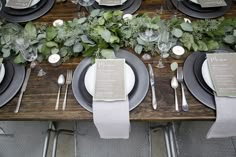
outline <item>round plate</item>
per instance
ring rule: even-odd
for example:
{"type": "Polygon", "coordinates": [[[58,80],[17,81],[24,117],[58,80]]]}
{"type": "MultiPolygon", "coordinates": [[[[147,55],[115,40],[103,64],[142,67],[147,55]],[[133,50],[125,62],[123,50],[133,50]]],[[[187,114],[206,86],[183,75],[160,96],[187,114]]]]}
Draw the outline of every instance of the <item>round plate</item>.
{"type": "Polygon", "coordinates": [[[223,15],[229,10],[232,5],[232,1],[230,0],[226,0],[224,1],[228,4],[226,5],[228,6],[220,7],[217,9],[213,11],[209,12],[199,12],[191,9],[184,5],[182,1],[179,1],[179,4],[177,4],[177,0],[171,0],[171,1],[176,8],[178,8],[179,11],[183,12],[183,13],[192,17],[203,19],[208,18],[214,18],[219,17],[223,15]]]}
{"type": "Polygon", "coordinates": [[[4,61],[5,69],[6,72],[4,77],[0,85],[0,94],[1,94],[7,89],[11,82],[13,78],[15,72],[14,69],[13,64],[9,61],[4,61]]]}
{"type": "Polygon", "coordinates": [[[13,22],[25,22],[33,20],[38,18],[42,16],[48,12],[53,6],[55,2],[55,0],[44,0],[47,1],[45,5],[38,10],[34,12],[31,14],[19,16],[15,16],[8,14],[5,12],[4,13],[4,8],[6,0],[2,0],[3,5],[3,9],[0,10],[0,16],[8,21],[13,22]]]}
{"type": "Polygon", "coordinates": [[[180,2],[184,3],[183,4],[192,10],[199,12],[211,12],[217,10],[215,9],[219,9],[219,7],[204,8],[203,9],[200,5],[190,2],[192,1],[184,1],[186,0],[180,2]]]}
{"type": "Polygon", "coordinates": [[[2,82],[5,75],[5,67],[3,62],[0,67],[0,84],[2,82]]]}
{"type": "MultiPolygon", "coordinates": [[[[96,0],[96,1],[99,5],[108,6],[116,6],[118,5],[110,4],[99,4],[100,0],[96,0]]],[[[121,0],[121,5],[127,1],[128,0],[121,0]]]]}
{"type": "MultiPolygon", "coordinates": [[[[132,14],[138,10],[141,5],[142,1],[143,0],[134,0],[133,4],[129,7],[124,10],[122,10],[123,12],[123,14],[132,14]]],[[[93,9],[97,9],[92,6],[91,7],[93,9]]]]}
{"type": "Polygon", "coordinates": [[[24,80],[25,74],[25,67],[22,65],[12,63],[15,72],[12,80],[10,84],[6,90],[0,95],[0,107],[4,106],[7,103],[15,96],[21,87],[22,84],[24,80]]]}
{"type": "Polygon", "coordinates": [[[19,16],[23,16],[25,15],[32,14],[32,13],[37,11],[43,7],[44,7],[44,6],[47,2],[47,0],[41,0],[38,4],[33,7],[25,9],[20,9],[22,10],[17,9],[13,9],[8,7],[4,7],[3,10],[4,12],[10,15],[19,16]]]}
{"type": "MultiPolygon", "coordinates": [[[[94,64],[88,68],[87,72],[86,73],[84,78],[85,86],[90,95],[94,96],[95,86],[95,81],[96,67],[96,63],[94,64]]],[[[130,93],[134,86],[135,82],[135,76],[133,71],[131,67],[127,64],[125,64],[125,84],[126,90],[125,88],[127,95],[130,93]]]]}
{"type": "Polygon", "coordinates": [[[196,57],[196,60],[195,60],[193,68],[195,76],[198,82],[202,87],[204,89],[209,93],[212,95],[214,95],[213,91],[212,90],[206,83],[203,77],[202,72],[202,67],[204,60],[205,62],[206,57],[206,53],[202,52],[196,57]]]}
{"type": "Polygon", "coordinates": [[[95,9],[99,9],[112,10],[124,10],[129,7],[133,4],[135,0],[127,0],[124,4],[120,5],[112,6],[106,6],[100,5],[96,2],[92,5],[95,9]]]}
{"type": "MultiPolygon", "coordinates": [[[[31,7],[35,5],[39,2],[41,1],[39,0],[32,0],[32,1],[29,7],[12,7],[10,8],[17,9],[26,9],[31,7]]],[[[8,2],[10,0],[5,0],[8,2]]]]}
{"type": "Polygon", "coordinates": [[[207,60],[206,58],[202,65],[202,68],[201,69],[203,78],[207,85],[213,90],[215,90],[214,87],[213,83],[212,82],[210,74],[208,65],[207,60]]]}
{"type": "Polygon", "coordinates": [[[214,96],[209,93],[204,89],[202,87],[199,83],[196,77],[195,76],[193,69],[194,63],[196,59],[202,52],[193,52],[192,54],[188,56],[184,63],[183,70],[184,80],[187,87],[194,97],[200,101],[202,103],[210,108],[215,109],[215,105],[214,96]]]}
{"type": "MultiPolygon", "coordinates": [[[[144,64],[138,57],[131,53],[125,50],[118,50],[120,51],[116,52],[116,57],[119,58],[125,58],[127,64],[133,69],[135,76],[135,83],[134,87],[130,93],[129,94],[129,109],[131,110],[138,106],[146,96],[149,86],[149,75],[145,65],[144,64]]],[[[88,68],[91,66],[92,62],[91,58],[84,58],[77,67],[74,73],[72,83],[72,87],[73,93],[75,97],[79,104],[89,111],[92,112],[92,97],[87,91],[85,87],[84,80],[84,78],[88,68]]]]}

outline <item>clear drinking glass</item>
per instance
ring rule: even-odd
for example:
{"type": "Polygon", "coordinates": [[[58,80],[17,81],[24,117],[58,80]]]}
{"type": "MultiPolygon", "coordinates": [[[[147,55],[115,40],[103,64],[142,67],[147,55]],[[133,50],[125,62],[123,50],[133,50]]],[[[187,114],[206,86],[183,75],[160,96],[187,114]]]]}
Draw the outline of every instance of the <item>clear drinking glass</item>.
{"type": "Polygon", "coordinates": [[[162,31],[164,32],[160,33],[158,40],[158,43],[157,43],[160,54],[160,58],[156,67],[159,68],[163,68],[165,67],[162,61],[163,57],[164,54],[168,53],[168,52],[173,45],[172,39],[171,38],[171,34],[167,31],[162,31]]]}
{"type": "Polygon", "coordinates": [[[39,70],[37,75],[39,76],[43,76],[47,73],[39,66],[38,65],[38,64],[36,60],[38,56],[38,51],[36,47],[30,45],[30,40],[25,38],[17,38],[15,42],[16,49],[19,50],[23,58],[27,61],[31,62],[31,63],[30,67],[32,68],[36,68],[34,67],[38,66],[39,70]]]}

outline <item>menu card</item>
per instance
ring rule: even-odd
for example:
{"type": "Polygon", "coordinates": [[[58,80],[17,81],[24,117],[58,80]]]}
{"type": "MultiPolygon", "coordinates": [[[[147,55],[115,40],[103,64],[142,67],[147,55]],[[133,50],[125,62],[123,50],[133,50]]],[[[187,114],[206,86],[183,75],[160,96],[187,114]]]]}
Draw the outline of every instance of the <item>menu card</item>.
{"type": "Polygon", "coordinates": [[[94,100],[109,101],[122,100],[126,100],[125,89],[125,75],[124,71],[125,65],[125,59],[96,59],[96,70],[95,93],[93,98],[94,100]]]}
{"type": "Polygon", "coordinates": [[[236,53],[216,53],[212,54],[207,54],[207,58],[209,69],[210,74],[216,93],[217,96],[236,96],[236,69],[235,71],[236,65],[236,53]]]}
{"type": "Polygon", "coordinates": [[[202,8],[217,7],[227,6],[227,2],[226,4],[225,0],[198,0],[202,8]]]}
{"type": "Polygon", "coordinates": [[[100,0],[99,4],[102,5],[118,5],[122,4],[121,1],[122,0],[100,0]]]}
{"type": "Polygon", "coordinates": [[[17,8],[25,8],[30,7],[32,0],[7,0],[5,7],[6,5],[6,7],[17,8]]]}

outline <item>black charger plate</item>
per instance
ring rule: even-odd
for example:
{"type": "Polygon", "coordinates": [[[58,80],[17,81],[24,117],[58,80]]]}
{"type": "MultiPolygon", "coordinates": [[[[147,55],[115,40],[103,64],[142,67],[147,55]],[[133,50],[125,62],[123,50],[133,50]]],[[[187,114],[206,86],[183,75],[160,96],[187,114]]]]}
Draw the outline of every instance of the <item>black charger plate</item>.
{"type": "Polygon", "coordinates": [[[2,94],[7,88],[10,84],[14,75],[14,71],[15,73],[13,65],[10,61],[4,61],[5,73],[5,75],[1,83],[0,84],[0,94],[2,94]]]}
{"type": "MultiPolygon", "coordinates": [[[[48,12],[53,6],[55,2],[55,0],[47,0],[46,4],[42,7],[36,11],[30,14],[26,15],[19,16],[11,15],[5,12],[4,13],[4,9],[1,9],[0,12],[0,16],[8,21],[13,22],[25,22],[33,20],[38,18],[42,16],[48,12]]],[[[3,8],[5,7],[6,0],[2,0],[3,8]]]]}
{"type": "Polygon", "coordinates": [[[204,8],[203,8],[198,4],[196,4],[192,2],[189,0],[183,0],[182,3],[189,8],[196,11],[201,12],[211,12],[217,10],[215,9],[219,9],[219,7],[204,8]]]}
{"type": "Polygon", "coordinates": [[[195,76],[197,80],[202,87],[202,88],[206,90],[209,94],[214,95],[213,90],[208,86],[204,80],[203,76],[202,75],[202,65],[203,63],[206,59],[206,54],[205,52],[201,52],[196,58],[196,60],[195,60],[193,68],[195,76]]]}
{"type": "MultiPolygon", "coordinates": [[[[116,57],[119,58],[125,58],[127,64],[133,69],[135,76],[135,83],[134,87],[128,96],[129,96],[129,109],[131,110],[138,106],[146,96],[149,86],[149,75],[145,65],[144,64],[138,57],[131,53],[125,50],[118,50],[120,51],[116,52],[116,57]]],[[[84,80],[84,78],[88,68],[91,66],[92,62],[91,58],[84,58],[77,67],[74,73],[72,83],[72,87],[73,93],[75,97],[79,104],[87,110],[91,112],[92,112],[92,97],[88,92],[85,87],[84,80]]]]}
{"type": "MultiPolygon", "coordinates": [[[[124,10],[122,10],[124,14],[132,14],[138,10],[141,5],[142,1],[143,0],[134,0],[134,3],[129,7],[124,10]]],[[[89,8],[93,9],[97,9],[92,6],[89,8]]]]}
{"type": "Polygon", "coordinates": [[[223,15],[229,10],[232,5],[232,0],[226,0],[224,1],[228,4],[226,5],[228,6],[220,7],[217,9],[213,11],[209,12],[202,12],[196,11],[191,9],[185,5],[184,5],[182,1],[177,2],[177,0],[171,0],[172,4],[177,8],[178,8],[178,10],[187,15],[193,17],[203,19],[210,18],[214,18],[219,17],[223,15]]]}
{"type": "Polygon", "coordinates": [[[15,73],[14,74],[11,82],[7,89],[0,95],[0,107],[4,106],[7,103],[15,96],[21,87],[24,80],[25,74],[25,67],[22,65],[17,64],[13,63],[12,63],[14,70],[15,73]]]}
{"type": "Polygon", "coordinates": [[[195,76],[193,68],[194,64],[195,61],[198,56],[201,55],[202,52],[193,52],[192,54],[188,56],[184,63],[183,70],[184,80],[187,87],[194,97],[199,100],[199,101],[205,105],[210,108],[215,109],[215,105],[214,96],[209,93],[203,88],[202,87],[195,76]]]}
{"type": "Polygon", "coordinates": [[[34,12],[38,11],[40,8],[44,7],[45,3],[46,5],[47,0],[40,0],[40,2],[36,4],[36,5],[29,8],[23,9],[15,9],[7,7],[4,7],[3,10],[4,12],[10,15],[19,16],[21,16],[31,14],[34,12]]]}
{"type": "Polygon", "coordinates": [[[113,6],[109,6],[99,5],[96,1],[92,6],[97,9],[112,10],[124,10],[131,6],[134,2],[136,0],[128,0],[125,2],[123,3],[125,4],[113,6]]]}

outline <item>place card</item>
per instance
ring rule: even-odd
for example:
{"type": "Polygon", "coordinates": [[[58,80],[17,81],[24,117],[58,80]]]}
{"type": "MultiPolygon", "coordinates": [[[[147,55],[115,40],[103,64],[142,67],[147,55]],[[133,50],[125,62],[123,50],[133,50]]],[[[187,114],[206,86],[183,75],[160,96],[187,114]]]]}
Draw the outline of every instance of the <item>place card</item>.
{"type": "Polygon", "coordinates": [[[226,6],[227,6],[227,2],[226,4],[225,0],[198,0],[202,8],[219,7],[226,6]]]}
{"type": "Polygon", "coordinates": [[[100,0],[99,5],[121,5],[122,4],[121,0],[100,0]]]}
{"type": "Polygon", "coordinates": [[[216,53],[212,54],[207,54],[207,61],[212,82],[214,86],[215,90],[217,96],[236,96],[236,69],[235,71],[236,65],[236,53],[216,53]]]}
{"type": "Polygon", "coordinates": [[[6,3],[5,7],[6,5],[6,7],[17,8],[25,8],[30,7],[32,0],[7,0],[6,3]]]}
{"type": "Polygon", "coordinates": [[[96,68],[95,91],[94,95],[93,100],[109,101],[122,100],[126,100],[125,89],[125,75],[124,71],[125,65],[125,59],[96,59],[96,68]]]}

